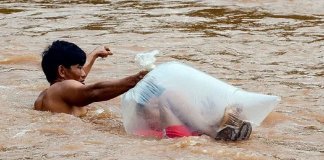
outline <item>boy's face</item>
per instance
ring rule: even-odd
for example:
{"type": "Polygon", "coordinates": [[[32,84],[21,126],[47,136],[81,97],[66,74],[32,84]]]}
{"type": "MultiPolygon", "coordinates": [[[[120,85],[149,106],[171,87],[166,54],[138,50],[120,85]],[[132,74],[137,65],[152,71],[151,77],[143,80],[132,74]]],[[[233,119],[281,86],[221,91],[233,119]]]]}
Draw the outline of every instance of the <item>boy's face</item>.
{"type": "Polygon", "coordinates": [[[86,77],[86,74],[83,68],[84,67],[78,64],[77,65],[73,65],[69,68],[65,68],[65,79],[72,79],[80,82],[84,84],[84,81],[86,77]]]}

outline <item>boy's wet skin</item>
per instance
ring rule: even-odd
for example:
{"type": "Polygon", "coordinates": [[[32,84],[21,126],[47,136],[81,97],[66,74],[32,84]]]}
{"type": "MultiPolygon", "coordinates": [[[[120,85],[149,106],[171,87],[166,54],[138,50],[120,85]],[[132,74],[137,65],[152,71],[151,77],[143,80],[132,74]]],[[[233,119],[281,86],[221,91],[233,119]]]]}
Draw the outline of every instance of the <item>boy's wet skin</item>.
{"type": "Polygon", "coordinates": [[[87,114],[87,105],[95,102],[108,100],[117,97],[135,86],[147,73],[147,71],[142,71],[136,74],[117,80],[104,81],[88,85],[84,84],[85,79],[90,71],[95,60],[99,57],[103,58],[113,54],[107,47],[103,46],[97,48],[88,55],[86,56],[85,52],[75,44],[64,41],[55,41],[42,53],[42,68],[50,85],[50,87],[41,92],[34,104],[34,108],[37,110],[72,114],[77,116],[81,116],[87,114]]]}

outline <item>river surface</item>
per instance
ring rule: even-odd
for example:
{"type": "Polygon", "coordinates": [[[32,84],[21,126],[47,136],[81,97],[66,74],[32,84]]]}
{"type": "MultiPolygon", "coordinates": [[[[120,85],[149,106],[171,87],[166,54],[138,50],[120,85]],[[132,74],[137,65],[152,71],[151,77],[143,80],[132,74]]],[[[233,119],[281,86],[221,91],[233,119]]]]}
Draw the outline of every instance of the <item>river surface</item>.
{"type": "Polygon", "coordinates": [[[163,1],[145,0],[122,1],[88,0],[1,0],[0,5],[0,139],[0,159],[150,159],[173,159],[177,160],[188,159],[234,159],[238,160],[267,159],[297,160],[302,159],[324,159],[324,20],[324,0],[216,0],[195,1],[189,0],[167,0],[163,1]],[[161,53],[157,58],[157,63],[172,61],[179,61],[190,65],[228,83],[249,91],[281,96],[282,101],[269,115],[260,127],[254,128],[250,140],[235,143],[216,141],[206,136],[157,140],[134,137],[126,134],[123,128],[120,111],[120,97],[108,101],[91,104],[91,112],[86,116],[80,118],[65,114],[55,114],[33,110],[33,103],[40,92],[49,86],[40,67],[41,53],[51,42],[58,39],[73,42],[88,52],[103,44],[109,46],[114,55],[97,61],[87,79],[86,83],[92,83],[104,80],[121,78],[139,71],[139,66],[133,61],[136,53],[158,49],[161,53]]]}

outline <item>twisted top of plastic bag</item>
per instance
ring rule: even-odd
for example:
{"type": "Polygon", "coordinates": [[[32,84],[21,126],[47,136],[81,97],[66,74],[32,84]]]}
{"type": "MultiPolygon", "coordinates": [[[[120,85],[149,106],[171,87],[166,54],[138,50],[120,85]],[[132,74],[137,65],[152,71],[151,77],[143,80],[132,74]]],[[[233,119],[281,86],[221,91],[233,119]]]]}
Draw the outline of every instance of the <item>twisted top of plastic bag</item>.
{"type": "Polygon", "coordinates": [[[140,66],[149,71],[153,70],[155,67],[154,63],[155,63],[156,60],[155,55],[159,54],[159,51],[158,50],[155,50],[147,52],[139,53],[135,56],[135,60],[140,66]]]}

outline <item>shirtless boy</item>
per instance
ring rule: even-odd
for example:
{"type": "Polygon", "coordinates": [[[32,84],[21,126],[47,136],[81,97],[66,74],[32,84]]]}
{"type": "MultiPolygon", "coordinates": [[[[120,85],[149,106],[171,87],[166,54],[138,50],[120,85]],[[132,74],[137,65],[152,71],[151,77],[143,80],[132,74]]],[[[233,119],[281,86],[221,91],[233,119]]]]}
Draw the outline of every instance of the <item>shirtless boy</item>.
{"type": "Polygon", "coordinates": [[[106,57],[113,54],[107,47],[103,46],[97,48],[88,55],[83,50],[73,43],[58,40],[53,42],[42,54],[42,68],[47,80],[50,84],[50,87],[41,92],[39,96],[34,103],[34,107],[36,110],[72,114],[76,116],[81,116],[87,114],[87,108],[86,106],[94,102],[109,100],[118,96],[124,93],[135,86],[147,73],[147,71],[142,71],[136,74],[117,80],[109,80],[87,85],[84,82],[96,58],[101,57],[106,57]]]}

